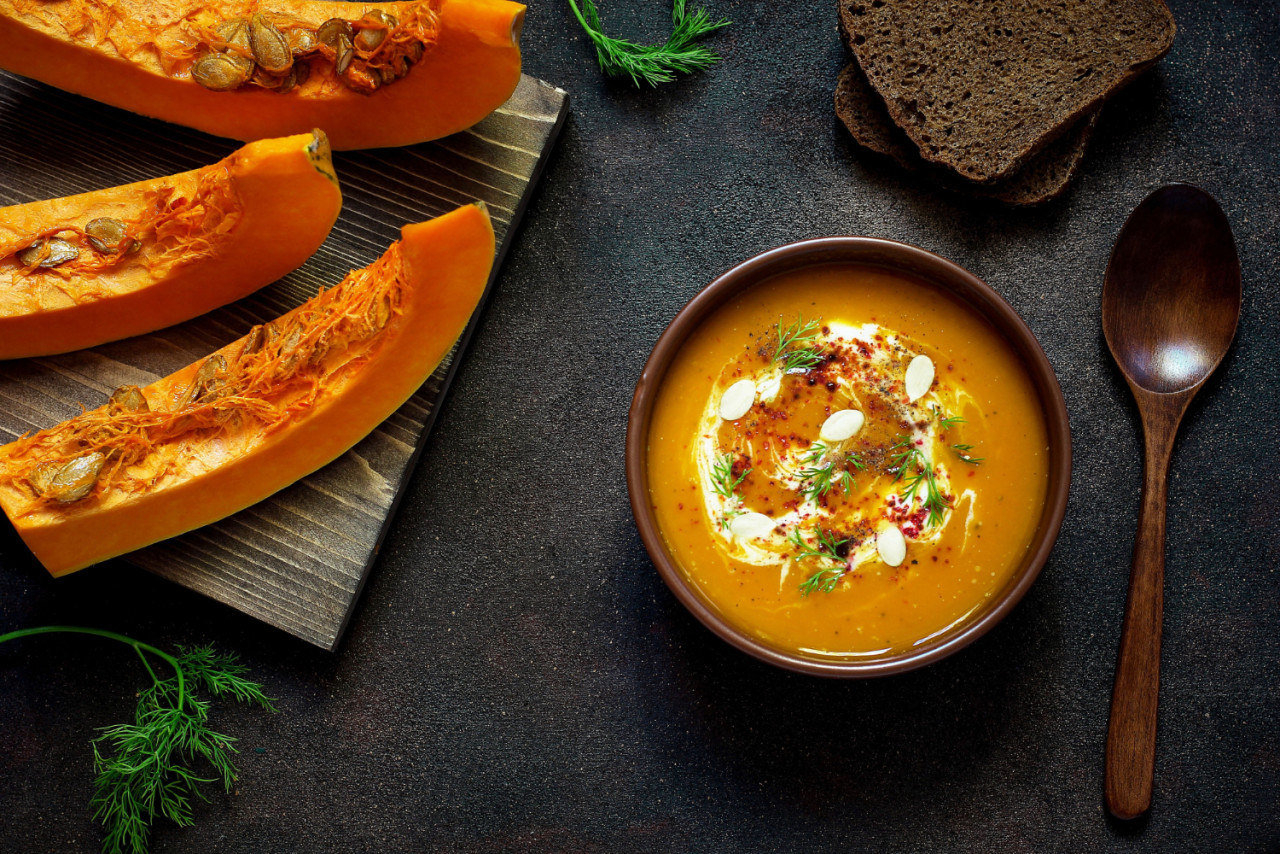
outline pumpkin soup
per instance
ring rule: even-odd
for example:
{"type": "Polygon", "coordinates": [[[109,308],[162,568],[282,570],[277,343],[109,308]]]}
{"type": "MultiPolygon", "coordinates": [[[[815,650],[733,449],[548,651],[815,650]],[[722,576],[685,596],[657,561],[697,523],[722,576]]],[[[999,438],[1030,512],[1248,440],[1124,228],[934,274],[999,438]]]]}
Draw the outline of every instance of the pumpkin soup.
{"type": "Polygon", "coordinates": [[[690,336],[669,368],[655,401],[647,451],[650,497],[668,550],[703,598],[729,622],[778,650],[825,660],[856,659],[907,650],[951,629],[978,612],[1010,582],[1036,531],[1048,489],[1048,437],[1038,397],[1011,349],[985,321],[952,297],[923,282],[884,269],[846,264],[808,267],[775,276],[723,305],[690,336]]]}

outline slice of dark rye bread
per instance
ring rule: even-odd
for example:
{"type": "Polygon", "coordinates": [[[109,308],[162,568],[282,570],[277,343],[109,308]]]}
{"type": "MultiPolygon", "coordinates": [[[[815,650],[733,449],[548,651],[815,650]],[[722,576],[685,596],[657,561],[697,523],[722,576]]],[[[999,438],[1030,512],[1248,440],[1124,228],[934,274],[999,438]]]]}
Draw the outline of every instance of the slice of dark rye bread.
{"type": "Polygon", "coordinates": [[[879,95],[872,89],[856,63],[850,63],[840,72],[835,95],[835,111],[857,143],[872,151],[891,158],[907,171],[924,172],[948,190],[993,199],[1006,204],[1019,206],[1040,204],[1059,196],[1067,187],[1078,170],[1096,124],[1098,111],[1090,112],[1059,138],[1034,155],[1019,169],[1005,178],[989,184],[978,184],[965,180],[949,170],[925,162],[900,128],[893,124],[879,95]]]}
{"type": "Polygon", "coordinates": [[[925,160],[947,166],[971,181],[988,182],[1003,178],[1170,50],[1176,26],[1163,0],[838,0],[840,27],[846,43],[875,90],[882,96],[892,121],[906,132],[925,160]]]}

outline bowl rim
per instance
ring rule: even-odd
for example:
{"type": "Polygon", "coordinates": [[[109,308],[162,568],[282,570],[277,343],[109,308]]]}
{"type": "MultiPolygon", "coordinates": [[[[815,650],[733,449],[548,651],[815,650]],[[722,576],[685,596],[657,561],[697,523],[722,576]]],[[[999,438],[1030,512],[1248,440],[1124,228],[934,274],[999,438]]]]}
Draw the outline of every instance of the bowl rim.
{"type": "Polygon", "coordinates": [[[1028,325],[998,292],[960,265],[914,245],[885,238],[857,236],[834,236],[805,239],[769,249],[731,267],[692,297],[659,336],[637,382],[628,416],[625,450],[625,470],[632,513],[644,546],[663,580],[680,602],[705,626],[724,641],[758,659],[794,672],[837,678],[867,678],[909,671],[946,657],[983,636],[1020,601],[1041,572],[1058,537],[1068,501],[1072,452],[1069,419],[1059,381],[1042,347],[1028,325]],[[704,319],[734,296],[782,272],[824,264],[880,267],[921,279],[960,301],[987,321],[1019,357],[1042,404],[1050,454],[1047,490],[1039,525],[1014,584],[974,620],[913,649],[883,659],[830,661],[810,658],[777,649],[732,626],[701,597],[667,549],[648,496],[647,453],[649,426],[658,389],[683,344],[704,319]]]}

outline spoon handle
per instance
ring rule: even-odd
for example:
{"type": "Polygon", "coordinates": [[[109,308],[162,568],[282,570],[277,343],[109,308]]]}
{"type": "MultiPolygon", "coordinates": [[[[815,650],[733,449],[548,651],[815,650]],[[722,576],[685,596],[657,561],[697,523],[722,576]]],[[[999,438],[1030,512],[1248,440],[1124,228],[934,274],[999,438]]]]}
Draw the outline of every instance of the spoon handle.
{"type": "Polygon", "coordinates": [[[1167,477],[1179,413],[1171,418],[1143,418],[1146,435],[1143,490],[1112,698],[1105,761],[1105,798],[1108,810],[1119,819],[1133,819],[1147,810],[1151,801],[1154,766],[1162,623],[1167,477]]]}

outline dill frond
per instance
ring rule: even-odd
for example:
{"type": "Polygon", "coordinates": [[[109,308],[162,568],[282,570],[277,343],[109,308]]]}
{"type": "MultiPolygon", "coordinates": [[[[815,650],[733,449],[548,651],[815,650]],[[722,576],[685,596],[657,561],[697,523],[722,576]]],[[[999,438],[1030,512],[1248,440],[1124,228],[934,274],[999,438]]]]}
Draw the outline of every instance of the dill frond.
{"type": "Polygon", "coordinates": [[[228,697],[275,711],[260,685],[245,678],[247,670],[234,655],[216,653],[210,646],[180,648],[178,657],[114,632],[74,626],[47,626],[0,634],[0,644],[23,637],[53,633],[87,634],[126,643],[136,651],[153,683],[139,693],[133,722],[104,727],[92,744],[97,775],[90,804],[94,819],[103,823],[106,831],[103,841],[103,854],[148,854],[151,826],[158,814],[185,828],[194,822],[193,800],[208,800],[198,785],[218,782],[230,793],[238,772],[231,758],[235,739],[210,728],[208,719],[211,702],[195,695],[200,687],[219,697],[228,697]],[[172,677],[159,679],[147,656],[164,660],[173,670],[172,677]],[[198,765],[206,765],[213,776],[201,776],[198,765]]]}
{"type": "Polygon", "coordinates": [[[644,45],[604,35],[594,0],[582,0],[581,9],[575,0],[568,0],[573,13],[593,43],[601,69],[609,76],[628,77],[638,89],[644,82],[653,87],[672,81],[679,74],[687,74],[707,69],[719,60],[718,55],[696,42],[731,23],[727,19],[713,20],[703,8],[691,13],[687,11],[685,0],[675,0],[673,7],[673,31],[665,43],[658,45],[644,45]]]}

